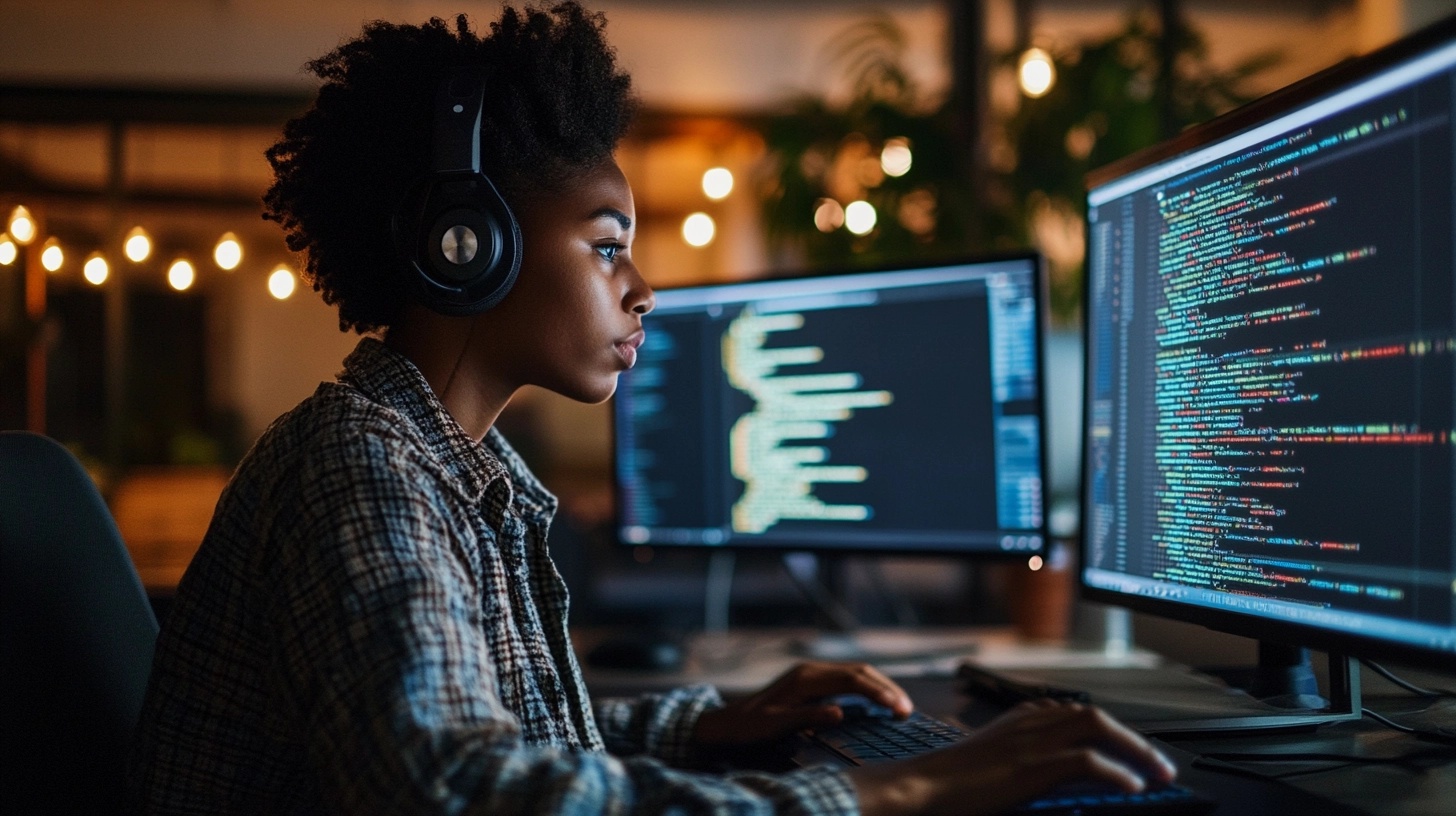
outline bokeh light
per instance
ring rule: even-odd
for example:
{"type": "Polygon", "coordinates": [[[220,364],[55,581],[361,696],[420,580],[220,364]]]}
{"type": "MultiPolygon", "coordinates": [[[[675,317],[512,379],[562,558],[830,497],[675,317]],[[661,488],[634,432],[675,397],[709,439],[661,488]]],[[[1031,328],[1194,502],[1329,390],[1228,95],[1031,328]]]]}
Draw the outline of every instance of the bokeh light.
{"type": "Polygon", "coordinates": [[[733,175],[728,169],[721,167],[715,167],[706,171],[702,178],[702,188],[705,195],[712,200],[721,200],[725,198],[731,193],[734,183],[733,175]]]}
{"type": "Polygon", "coordinates": [[[150,255],[152,246],[149,236],[141,226],[135,226],[128,232],[123,245],[124,253],[128,259],[135,263],[144,262],[150,255]]]}
{"type": "Polygon", "coordinates": [[[1050,53],[1040,48],[1030,48],[1020,58],[1018,72],[1021,89],[1028,97],[1037,98],[1045,95],[1055,83],[1055,70],[1050,53]]]}
{"type": "Polygon", "coordinates": [[[907,139],[898,137],[887,140],[881,152],[880,160],[881,168],[886,175],[893,177],[899,177],[905,175],[912,166],[913,156],[907,139]]]}
{"type": "Polygon", "coordinates": [[[16,206],[12,212],[7,225],[7,233],[19,244],[28,246],[37,236],[37,225],[30,213],[24,206],[16,206]]]}
{"type": "Polygon", "coordinates": [[[109,265],[103,255],[98,251],[90,255],[83,266],[83,275],[88,282],[98,286],[104,283],[109,275],[109,265]]]}
{"type": "Polygon", "coordinates": [[[683,221],[682,232],[684,240],[693,247],[702,247],[711,243],[715,235],[716,227],[714,220],[706,213],[698,212],[690,215],[683,221]]]}
{"type": "Polygon", "coordinates": [[[226,232],[219,239],[214,250],[214,260],[219,267],[225,270],[233,270],[240,264],[243,254],[241,245],[234,233],[226,232]]]}
{"type": "Polygon", "coordinates": [[[269,292],[275,299],[284,300],[292,295],[296,287],[296,279],[291,269],[285,265],[278,265],[269,276],[267,284],[269,292]]]}
{"type": "Polygon", "coordinates": [[[168,282],[176,291],[184,291],[191,287],[195,281],[195,270],[193,266],[188,260],[180,258],[173,262],[168,271],[168,282]]]}
{"type": "Polygon", "coordinates": [[[874,207],[869,202],[862,200],[852,202],[845,207],[844,215],[846,228],[855,235],[865,235],[873,230],[877,222],[877,213],[874,207]]]}
{"type": "Polygon", "coordinates": [[[45,243],[41,255],[41,265],[46,271],[54,273],[60,269],[64,261],[64,253],[56,237],[50,237],[45,243]]]}

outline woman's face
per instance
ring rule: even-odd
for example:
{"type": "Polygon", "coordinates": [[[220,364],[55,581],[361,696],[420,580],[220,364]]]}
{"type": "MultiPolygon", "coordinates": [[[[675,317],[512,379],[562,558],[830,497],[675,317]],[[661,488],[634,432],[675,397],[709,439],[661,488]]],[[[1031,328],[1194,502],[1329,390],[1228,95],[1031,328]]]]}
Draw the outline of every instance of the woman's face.
{"type": "Polygon", "coordinates": [[[582,176],[565,192],[528,195],[514,207],[523,234],[522,267],[511,293],[481,321],[477,330],[487,333],[485,350],[515,384],[540,386],[576,400],[595,403],[609,398],[615,390],[618,374],[633,365],[643,337],[641,317],[653,308],[654,296],[632,261],[631,246],[635,233],[635,210],[630,186],[614,161],[608,160],[582,176]]]}

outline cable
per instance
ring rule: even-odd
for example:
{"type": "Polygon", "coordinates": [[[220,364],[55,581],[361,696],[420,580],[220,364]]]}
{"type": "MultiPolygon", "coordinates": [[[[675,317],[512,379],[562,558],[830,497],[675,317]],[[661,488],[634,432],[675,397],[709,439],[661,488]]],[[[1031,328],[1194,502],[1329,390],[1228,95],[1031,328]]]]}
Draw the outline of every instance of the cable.
{"type": "Polygon", "coordinates": [[[1374,671],[1385,679],[1401,688],[1423,697],[1439,697],[1456,698],[1456,691],[1441,688],[1429,689],[1418,686],[1397,676],[1381,665],[1369,660],[1361,659],[1360,663],[1374,671]]]}
{"type": "Polygon", "coordinates": [[[1232,762],[1340,762],[1346,764],[1391,764],[1411,767],[1418,770],[1425,770],[1417,766],[1410,766],[1416,760],[1439,758],[1444,759],[1449,758],[1450,752],[1443,749],[1430,749],[1389,757],[1377,757],[1317,752],[1289,752],[1285,753],[1273,752],[1215,752],[1202,754],[1203,757],[1232,762]]]}
{"type": "Polygon", "coordinates": [[[918,626],[920,622],[918,614],[902,593],[894,591],[878,559],[870,559],[863,563],[865,572],[876,592],[889,607],[897,626],[908,628],[918,626]]]}
{"type": "Polygon", "coordinates": [[[1415,734],[1420,733],[1416,728],[1396,722],[1374,711],[1367,708],[1362,708],[1361,712],[1362,716],[1370,718],[1391,729],[1406,733],[1415,734]]]}
{"type": "Polygon", "coordinates": [[[1456,732],[1446,729],[1430,729],[1413,727],[1399,723],[1367,708],[1362,708],[1361,712],[1363,716],[1372,719],[1385,726],[1394,730],[1413,735],[1423,740],[1440,743],[1450,746],[1456,746],[1456,732]]]}
{"type": "Polygon", "coordinates": [[[1196,756],[1191,763],[1192,767],[1216,772],[1245,777],[1262,781],[1277,780],[1279,777],[1266,774],[1232,764],[1212,757],[1196,756]]]}
{"type": "Polygon", "coordinates": [[[730,613],[732,584],[735,562],[734,553],[730,550],[717,550],[711,554],[708,561],[705,582],[704,631],[720,634],[728,631],[730,613]]]}
{"type": "Polygon", "coordinates": [[[1391,757],[1376,757],[1314,752],[1262,753],[1228,752],[1217,752],[1200,755],[1193,765],[1220,770],[1239,768],[1231,762],[1274,763],[1331,762],[1335,764],[1265,775],[1255,771],[1240,768],[1245,774],[1280,780],[1341,770],[1356,765],[1392,765],[1416,774],[1424,774],[1429,768],[1421,760],[1437,760],[1443,762],[1449,759],[1451,753],[1445,749],[1432,749],[1424,751],[1417,751],[1391,757]]]}
{"type": "Polygon", "coordinates": [[[826,617],[834,628],[841,632],[852,632],[859,627],[857,619],[824,585],[819,578],[819,566],[817,558],[813,554],[792,552],[784,554],[781,560],[790,578],[812,603],[814,607],[826,617]]]}

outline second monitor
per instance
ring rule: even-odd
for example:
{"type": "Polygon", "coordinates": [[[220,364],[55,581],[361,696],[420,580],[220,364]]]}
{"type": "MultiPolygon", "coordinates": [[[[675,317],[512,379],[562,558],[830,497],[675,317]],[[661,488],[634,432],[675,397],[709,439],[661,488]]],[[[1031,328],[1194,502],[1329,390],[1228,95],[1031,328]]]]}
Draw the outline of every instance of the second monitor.
{"type": "Polygon", "coordinates": [[[831,276],[763,280],[660,291],[655,309],[644,321],[646,336],[635,368],[623,375],[614,406],[619,539],[630,544],[879,552],[948,552],[1025,555],[1043,548],[1044,423],[1039,337],[1041,325],[1039,261],[1034,255],[831,276]]]}

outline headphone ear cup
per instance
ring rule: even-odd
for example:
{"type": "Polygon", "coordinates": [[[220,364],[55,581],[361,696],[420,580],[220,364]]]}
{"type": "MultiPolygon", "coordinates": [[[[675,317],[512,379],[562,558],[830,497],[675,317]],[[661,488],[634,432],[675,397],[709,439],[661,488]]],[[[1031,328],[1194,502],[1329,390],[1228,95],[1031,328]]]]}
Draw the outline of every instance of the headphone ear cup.
{"type": "Polygon", "coordinates": [[[521,260],[520,228],[511,210],[490,179],[481,170],[481,122],[487,85],[482,66],[461,66],[449,71],[437,92],[430,173],[417,182],[396,210],[391,223],[396,250],[421,304],[437,312],[453,316],[480,314],[500,302],[509,292],[519,272],[521,260]]]}
{"type": "Polygon", "coordinates": [[[428,231],[424,248],[428,262],[427,269],[445,285],[464,285],[499,263],[503,240],[499,223],[488,213],[458,207],[439,214],[428,231]]]}
{"type": "Polygon", "coordinates": [[[512,212],[488,178],[478,173],[435,174],[408,196],[392,221],[396,249],[419,301],[432,311],[456,317],[482,313],[499,303],[508,294],[519,273],[521,254],[520,228],[512,212]]]}

